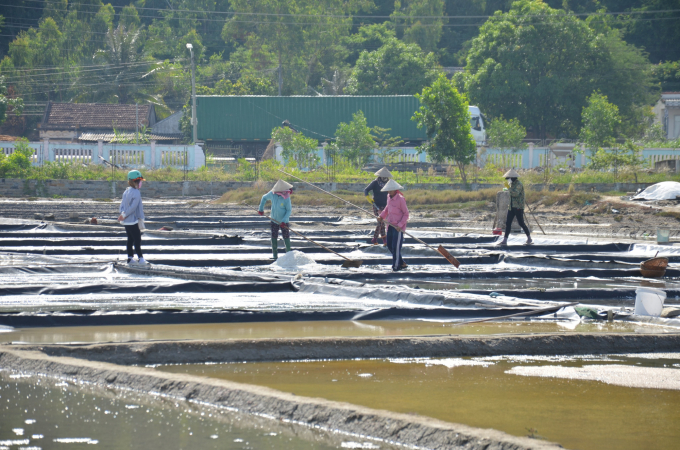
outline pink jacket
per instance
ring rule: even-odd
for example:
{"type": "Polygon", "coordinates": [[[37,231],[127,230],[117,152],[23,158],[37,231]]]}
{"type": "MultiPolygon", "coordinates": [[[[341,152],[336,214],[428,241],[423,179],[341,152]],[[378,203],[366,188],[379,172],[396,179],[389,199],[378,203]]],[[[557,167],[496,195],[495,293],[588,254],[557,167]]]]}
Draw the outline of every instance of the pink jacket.
{"type": "Polygon", "coordinates": [[[390,223],[397,226],[403,230],[405,230],[409,216],[409,212],[403,195],[399,191],[393,198],[388,195],[387,204],[380,216],[381,218],[385,219],[390,223]]]}

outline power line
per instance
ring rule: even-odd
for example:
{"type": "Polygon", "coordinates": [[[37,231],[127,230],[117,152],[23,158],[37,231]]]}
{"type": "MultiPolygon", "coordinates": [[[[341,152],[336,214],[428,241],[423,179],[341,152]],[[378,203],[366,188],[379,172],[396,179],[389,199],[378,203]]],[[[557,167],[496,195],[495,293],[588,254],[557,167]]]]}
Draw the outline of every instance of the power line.
{"type": "MultiPolygon", "coordinates": [[[[188,13],[234,15],[268,16],[283,17],[322,17],[352,19],[354,18],[391,19],[396,16],[364,15],[326,14],[305,14],[283,13],[247,12],[194,10],[140,7],[135,7],[136,10],[141,10],[156,11],[170,13],[188,13]]],[[[680,12],[680,9],[666,9],[664,10],[648,10],[613,12],[569,13],[561,14],[557,14],[554,16],[578,16],[582,17],[602,15],[621,15],[640,14],[669,13],[680,12]]],[[[442,16],[402,16],[407,19],[450,19],[487,18],[494,17],[494,15],[459,16],[455,15],[451,16],[442,16]]],[[[31,7],[8,5],[0,4],[0,6],[10,6],[18,8],[31,9],[45,9],[38,7],[31,7]]],[[[517,17],[550,16],[545,14],[524,14],[515,16],[517,17]]],[[[65,8],[53,8],[58,11],[68,11],[68,6],[65,8]]],[[[99,12],[82,11],[78,13],[96,14],[99,12]]],[[[34,0],[46,3],[50,0],[34,0]]],[[[141,17],[152,17],[150,16],[138,16],[141,17]]],[[[122,12],[123,7],[119,7],[122,12]]],[[[122,13],[114,13],[118,15],[122,13]]]]}

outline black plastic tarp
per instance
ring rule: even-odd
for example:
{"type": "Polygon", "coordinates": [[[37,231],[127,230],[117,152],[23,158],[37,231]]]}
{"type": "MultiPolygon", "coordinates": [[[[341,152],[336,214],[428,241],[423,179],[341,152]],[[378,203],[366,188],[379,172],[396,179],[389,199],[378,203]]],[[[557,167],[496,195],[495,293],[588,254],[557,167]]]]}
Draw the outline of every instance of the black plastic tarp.
{"type": "Polygon", "coordinates": [[[82,284],[71,286],[32,285],[0,287],[0,296],[9,295],[74,295],[97,294],[163,294],[186,293],[235,293],[252,292],[256,293],[289,292],[298,290],[290,281],[231,283],[204,281],[185,281],[187,282],[153,284],[153,283],[125,285],[110,283],[82,284]]]}
{"type": "Polygon", "coordinates": [[[391,308],[368,310],[327,311],[268,311],[222,310],[187,311],[170,310],[124,311],[108,311],[104,313],[96,310],[88,310],[13,314],[9,313],[0,313],[0,324],[17,328],[137,325],[172,324],[240,323],[247,322],[325,321],[330,320],[467,320],[493,318],[511,314],[532,312],[532,309],[520,308],[487,309],[451,308],[419,309],[395,307],[391,308]]]}

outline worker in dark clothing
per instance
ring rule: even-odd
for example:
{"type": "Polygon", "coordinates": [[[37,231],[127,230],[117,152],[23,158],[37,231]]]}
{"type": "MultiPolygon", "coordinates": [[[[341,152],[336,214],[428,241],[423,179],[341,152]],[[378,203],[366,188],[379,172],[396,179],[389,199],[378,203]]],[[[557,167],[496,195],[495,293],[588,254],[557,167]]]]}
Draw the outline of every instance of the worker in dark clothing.
{"type": "MultiPolygon", "coordinates": [[[[363,190],[368,202],[372,204],[373,212],[377,218],[386,206],[388,193],[381,191],[392,176],[388,169],[384,167],[375,173],[376,178],[363,190]],[[373,197],[369,196],[369,192],[373,192],[373,197]]],[[[383,245],[387,246],[387,240],[385,226],[383,222],[379,221],[375,229],[371,242],[374,246],[378,244],[378,236],[382,237],[383,245]]]]}
{"type": "Polygon", "coordinates": [[[529,245],[533,244],[533,240],[531,238],[529,229],[525,223],[524,218],[525,194],[523,185],[518,179],[519,175],[514,169],[510,169],[504,176],[510,185],[509,189],[510,197],[509,208],[506,220],[505,237],[499,245],[503,246],[507,246],[508,238],[510,233],[513,220],[516,216],[518,223],[525,233],[527,237],[527,240],[524,245],[529,245]]]}

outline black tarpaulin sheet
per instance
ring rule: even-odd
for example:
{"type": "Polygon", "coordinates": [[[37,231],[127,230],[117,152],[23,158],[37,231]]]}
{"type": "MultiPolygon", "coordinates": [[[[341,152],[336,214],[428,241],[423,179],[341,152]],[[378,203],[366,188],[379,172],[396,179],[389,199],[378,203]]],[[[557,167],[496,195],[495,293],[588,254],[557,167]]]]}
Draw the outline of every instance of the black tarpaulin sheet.
{"type": "MultiPolygon", "coordinates": [[[[115,245],[119,243],[125,247],[126,239],[122,235],[119,241],[114,239],[100,240],[95,238],[89,239],[76,238],[72,239],[65,235],[61,238],[45,239],[34,238],[20,239],[3,239],[0,233],[0,247],[20,247],[40,247],[44,246],[53,247],[75,246],[88,247],[95,245],[115,245]]],[[[148,239],[142,238],[143,245],[148,246],[158,245],[167,246],[176,246],[181,245],[185,246],[196,245],[236,245],[242,243],[243,238],[239,236],[226,236],[228,237],[210,238],[158,239],[154,238],[148,239]]]]}
{"type": "MultiPolygon", "coordinates": [[[[379,280],[397,280],[404,283],[410,280],[445,279],[463,280],[468,279],[501,279],[512,278],[525,279],[529,278],[533,279],[552,278],[558,279],[565,278],[584,278],[588,277],[607,278],[641,277],[640,269],[584,269],[580,270],[568,269],[561,270],[557,269],[527,271],[529,270],[481,270],[477,268],[470,270],[458,270],[452,267],[450,272],[409,272],[405,271],[399,272],[397,276],[390,272],[369,274],[350,271],[340,271],[329,273],[318,273],[314,276],[321,277],[325,276],[349,280],[364,280],[368,279],[379,280]]],[[[665,278],[675,278],[680,277],[680,269],[666,269],[665,278]]]]}
{"type": "Polygon", "coordinates": [[[63,264],[40,261],[22,261],[20,266],[0,266],[0,274],[15,274],[19,275],[34,274],[56,274],[79,273],[103,273],[110,270],[108,263],[104,263],[100,262],[96,263],[62,263],[63,264]]]}
{"type": "Polygon", "coordinates": [[[184,293],[220,293],[231,292],[236,293],[251,292],[256,293],[289,292],[298,290],[290,281],[232,283],[205,281],[186,281],[188,282],[154,284],[150,283],[133,285],[105,284],[101,283],[95,284],[82,284],[75,286],[57,286],[35,285],[0,287],[0,295],[74,295],[97,294],[161,294],[184,293]]]}
{"type": "MultiPolygon", "coordinates": [[[[558,289],[548,289],[544,290],[528,289],[498,290],[492,290],[495,292],[504,296],[522,299],[559,301],[586,300],[634,300],[636,296],[635,288],[628,289],[614,288],[590,288],[586,289],[566,288],[560,288],[558,289]]],[[[680,289],[663,289],[667,296],[667,300],[676,299],[680,299],[680,289]]],[[[492,291],[487,290],[465,289],[456,292],[483,295],[487,295],[492,291]]]]}
{"type": "Polygon", "coordinates": [[[466,320],[492,318],[518,313],[530,313],[532,309],[522,308],[482,309],[464,309],[446,308],[424,309],[399,308],[395,307],[362,311],[353,310],[345,311],[255,311],[233,310],[185,311],[170,310],[128,311],[108,311],[104,313],[94,310],[88,310],[48,313],[0,313],[0,324],[17,328],[136,325],[231,323],[250,322],[279,322],[302,321],[347,320],[466,320]]]}

